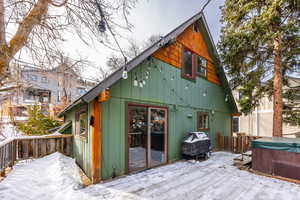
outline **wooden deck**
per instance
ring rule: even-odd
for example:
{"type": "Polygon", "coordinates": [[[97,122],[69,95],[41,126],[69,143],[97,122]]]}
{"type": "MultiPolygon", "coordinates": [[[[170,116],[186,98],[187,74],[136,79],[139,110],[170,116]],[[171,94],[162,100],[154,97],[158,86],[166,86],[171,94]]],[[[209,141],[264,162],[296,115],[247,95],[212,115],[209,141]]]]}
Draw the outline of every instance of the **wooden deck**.
{"type": "MultiPolygon", "coordinates": [[[[179,162],[123,177],[100,184],[95,184],[79,190],[74,190],[72,185],[62,183],[54,187],[60,181],[45,175],[50,172],[47,168],[40,170],[35,170],[34,165],[39,166],[37,162],[33,165],[21,166],[16,171],[11,173],[3,182],[0,182],[0,199],[12,200],[20,198],[24,200],[31,199],[41,199],[45,200],[56,199],[66,199],[79,200],[84,199],[99,200],[104,199],[108,200],[117,199],[129,199],[133,200],[148,199],[166,199],[187,200],[192,199],[213,200],[298,200],[300,195],[300,185],[280,180],[258,175],[245,171],[237,169],[233,164],[233,159],[238,155],[224,152],[215,152],[209,160],[201,162],[179,162]],[[45,187],[43,177],[48,179],[45,187]],[[32,188],[36,189],[34,193],[31,192],[32,188]],[[15,185],[16,182],[25,184],[15,185]]],[[[67,169],[71,165],[67,163],[62,167],[67,169]]],[[[46,163],[52,170],[53,168],[50,164],[46,163]]]]}

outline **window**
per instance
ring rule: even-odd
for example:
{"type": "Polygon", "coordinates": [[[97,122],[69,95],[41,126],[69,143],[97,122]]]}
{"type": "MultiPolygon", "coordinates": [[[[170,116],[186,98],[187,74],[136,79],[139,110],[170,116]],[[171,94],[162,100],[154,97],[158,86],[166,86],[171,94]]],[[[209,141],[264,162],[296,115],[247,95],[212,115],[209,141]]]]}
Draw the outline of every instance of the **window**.
{"type": "Polygon", "coordinates": [[[85,88],[77,88],[77,92],[80,96],[81,95],[85,94],[86,91],[85,88]]]}
{"type": "Polygon", "coordinates": [[[47,83],[48,82],[47,77],[42,77],[41,80],[42,83],[47,83]]]}
{"type": "Polygon", "coordinates": [[[197,123],[198,130],[208,130],[209,128],[209,114],[206,112],[198,112],[197,123]]]}
{"type": "Polygon", "coordinates": [[[196,57],[196,65],[197,75],[201,75],[200,76],[206,77],[207,73],[207,60],[200,56],[195,55],[196,57]]]}
{"type": "Polygon", "coordinates": [[[195,77],[193,71],[194,71],[193,68],[193,56],[192,52],[186,49],[184,49],[183,56],[183,66],[182,68],[183,76],[190,79],[195,79],[195,77]]]}
{"type": "Polygon", "coordinates": [[[198,24],[197,22],[193,24],[193,31],[199,33],[200,33],[200,29],[199,22],[198,24]]]}
{"type": "Polygon", "coordinates": [[[30,78],[32,81],[37,81],[37,76],[35,75],[31,75],[30,78]]]}
{"type": "Polygon", "coordinates": [[[233,132],[238,133],[239,131],[239,117],[233,117],[232,122],[232,128],[233,132]]]}
{"type": "Polygon", "coordinates": [[[185,78],[192,79],[190,80],[195,80],[196,76],[196,74],[200,76],[205,77],[207,76],[207,61],[206,59],[202,57],[197,55],[186,49],[184,49],[183,55],[182,72],[182,76],[185,78]]]}
{"type": "Polygon", "coordinates": [[[86,130],[87,132],[87,111],[85,106],[84,108],[83,108],[79,111],[77,112],[75,118],[76,116],[75,125],[76,125],[75,132],[76,135],[85,137],[87,133],[86,130]]]}

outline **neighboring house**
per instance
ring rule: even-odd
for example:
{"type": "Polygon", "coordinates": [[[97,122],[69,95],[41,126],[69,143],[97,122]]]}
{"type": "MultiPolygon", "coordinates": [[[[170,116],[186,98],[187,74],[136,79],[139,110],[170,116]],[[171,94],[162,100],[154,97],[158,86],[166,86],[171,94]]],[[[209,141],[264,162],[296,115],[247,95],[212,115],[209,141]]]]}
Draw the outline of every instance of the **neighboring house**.
{"type": "MultiPolygon", "coordinates": [[[[247,135],[254,136],[267,136],[272,137],[273,121],[273,102],[272,98],[265,96],[260,101],[259,105],[253,112],[248,115],[242,115],[238,117],[233,117],[233,133],[243,133],[247,135]]],[[[289,123],[283,123],[283,137],[295,137],[300,136],[300,127],[289,123]]],[[[300,86],[300,78],[289,77],[289,82],[290,86],[300,86]]],[[[235,99],[238,102],[242,95],[240,94],[238,90],[233,91],[235,99]]],[[[300,103],[300,98],[296,100],[300,103]]]]}
{"type": "Polygon", "coordinates": [[[24,120],[28,117],[27,106],[36,104],[41,105],[42,109],[45,114],[51,114],[56,115],[61,109],[55,110],[64,104],[65,106],[84,94],[95,84],[94,82],[84,81],[80,77],[73,69],[65,69],[65,66],[61,66],[47,70],[25,66],[19,72],[19,77],[17,78],[16,89],[2,94],[0,107],[1,111],[1,118],[7,118],[11,114],[14,116],[15,120],[24,120]]]}
{"type": "Polygon", "coordinates": [[[212,141],[212,145],[216,146],[216,137],[218,133],[224,135],[232,135],[231,124],[232,115],[238,112],[237,108],[224,72],[219,62],[217,52],[207,26],[203,13],[198,13],[147,49],[128,63],[124,68],[128,70],[128,79],[122,79],[123,68],[119,69],[65,109],[61,114],[64,118],[65,124],[69,124],[74,136],[74,156],[78,164],[94,183],[109,178],[173,162],[181,158],[181,143],[189,131],[202,131],[207,132],[212,141]]]}

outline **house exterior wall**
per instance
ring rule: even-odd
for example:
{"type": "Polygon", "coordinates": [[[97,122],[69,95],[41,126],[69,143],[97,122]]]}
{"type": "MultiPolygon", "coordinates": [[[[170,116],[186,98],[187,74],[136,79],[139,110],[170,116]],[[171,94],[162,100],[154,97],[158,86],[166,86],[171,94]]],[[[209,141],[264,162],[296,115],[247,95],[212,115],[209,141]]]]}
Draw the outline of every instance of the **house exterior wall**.
{"type": "MultiPolygon", "coordinates": [[[[26,85],[28,85],[33,88],[37,88],[41,89],[50,90],[51,92],[51,101],[49,101],[53,104],[57,104],[61,102],[60,101],[59,96],[62,96],[63,92],[63,88],[59,84],[62,80],[60,79],[64,79],[65,83],[65,87],[68,94],[68,95],[71,94],[71,101],[73,101],[86,92],[80,92],[79,88],[80,89],[84,89],[86,91],[92,86],[88,87],[87,87],[79,82],[78,78],[75,74],[67,73],[64,75],[57,72],[51,72],[33,71],[27,70],[29,71],[23,71],[22,74],[22,78],[25,82],[26,80],[26,85]],[[37,77],[35,81],[33,77],[37,77]],[[46,78],[46,81],[42,81],[45,80],[46,78]]],[[[20,97],[19,102],[25,103],[26,103],[26,99],[25,102],[24,101],[24,92],[20,97]]]]}
{"type": "MultiPolygon", "coordinates": [[[[239,132],[241,133],[245,133],[246,135],[255,136],[263,136],[270,137],[272,136],[273,124],[273,101],[267,97],[265,97],[260,100],[260,103],[258,107],[251,113],[247,115],[241,115],[239,118],[239,132]]],[[[283,123],[283,136],[288,137],[297,137],[297,134],[298,136],[300,132],[300,128],[299,126],[295,126],[287,123],[283,123]]],[[[237,101],[238,101],[238,92],[236,91],[235,90],[234,95],[237,101]]]]}
{"type": "MultiPolygon", "coordinates": [[[[79,111],[80,110],[82,106],[86,106],[86,104],[80,104],[73,109],[66,115],[65,116],[65,122],[70,121],[72,121],[72,133],[74,134],[73,143],[73,157],[76,158],[77,165],[80,162],[82,162],[82,166],[79,165],[85,173],[87,176],[91,178],[91,169],[90,171],[91,165],[91,136],[92,130],[91,132],[92,127],[88,126],[87,134],[86,137],[83,137],[75,135],[75,113],[79,111]]],[[[93,110],[92,104],[91,103],[87,105],[88,113],[88,124],[90,124],[90,117],[93,110]]]]}
{"type": "Polygon", "coordinates": [[[214,146],[216,143],[216,134],[219,132],[225,135],[231,135],[231,111],[229,105],[225,100],[225,95],[221,87],[202,78],[198,77],[195,83],[181,78],[181,70],[159,60],[154,58],[149,61],[146,61],[130,73],[127,80],[120,80],[110,88],[110,93],[111,97],[108,102],[103,102],[102,124],[103,128],[102,167],[102,178],[105,179],[112,177],[113,173],[119,175],[127,173],[126,167],[127,161],[126,154],[127,144],[126,132],[127,122],[126,115],[127,103],[131,103],[148,104],[158,106],[168,107],[168,159],[170,163],[181,158],[181,141],[188,131],[197,131],[197,111],[206,111],[210,113],[209,121],[210,125],[209,134],[212,140],[214,146]],[[142,88],[133,86],[133,82],[135,78],[135,74],[144,74],[148,69],[150,72],[150,79],[146,81],[146,85],[142,88]],[[208,92],[204,98],[203,93],[206,88],[208,92]],[[192,115],[191,119],[187,115],[192,115]],[[188,85],[188,89],[184,88],[188,85]],[[177,92],[172,92],[172,89],[177,92]]]}

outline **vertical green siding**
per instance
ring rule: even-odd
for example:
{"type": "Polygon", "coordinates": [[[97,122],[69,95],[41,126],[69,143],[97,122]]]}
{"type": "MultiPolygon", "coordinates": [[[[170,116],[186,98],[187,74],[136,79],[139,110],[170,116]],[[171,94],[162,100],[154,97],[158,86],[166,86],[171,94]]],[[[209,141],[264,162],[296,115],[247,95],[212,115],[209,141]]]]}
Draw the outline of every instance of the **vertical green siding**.
{"type": "MultiPolygon", "coordinates": [[[[86,174],[89,177],[91,177],[91,169],[90,171],[91,165],[91,143],[90,139],[91,131],[91,126],[89,126],[90,122],[90,117],[88,117],[88,134],[86,138],[84,139],[77,136],[74,136],[73,143],[73,156],[76,160],[77,161],[83,160],[83,164],[82,169],[86,174]]],[[[72,121],[72,130],[73,136],[75,133],[75,113],[80,109],[82,105],[78,105],[66,114],[65,119],[65,121],[72,121]]],[[[90,116],[92,112],[92,106],[91,102],[88,106],[88,116],[90,116]]]]}
{"type": "Polygon", "coordinates": [[[229,103],[225,101],[225,95],[221,87],[206,80],[200,77],[194,82],[181,78],[181,71],[178,69],[158,60],[153,59],[146,61],[129,73],[129,78],[126,80],[120,80],[110,88],[110,93],[111,97],[109,101],[103,103],[102,123],[103,131],[102,176],[105,179],[111,177],[115,173],[119,175],[126,173],[126,166],[127,162],[126,157],[126,127],[127,123],[126,114],[126,107],[128,102],[136,103],[149,104],[160,106],[164,106],[169,108],[168,117],[168,157],[169,161],[180,159],[181,142],[187,132],[196,130],[197,111],[206,111],[210,113],[210,128],[209,133],[212,139],[213,145],[215,145],[217,131],[228,136],[231,132],[231,112],[229,103]],[[136,73],[139,79],[148,70],[150,73],[150,77],[143,88],[132,86],[136,73]],[[207,91],[207,95],[203,96],[204,91],[207,91]],[[192,118],[186,117],[191,114],[192,118]]]}

